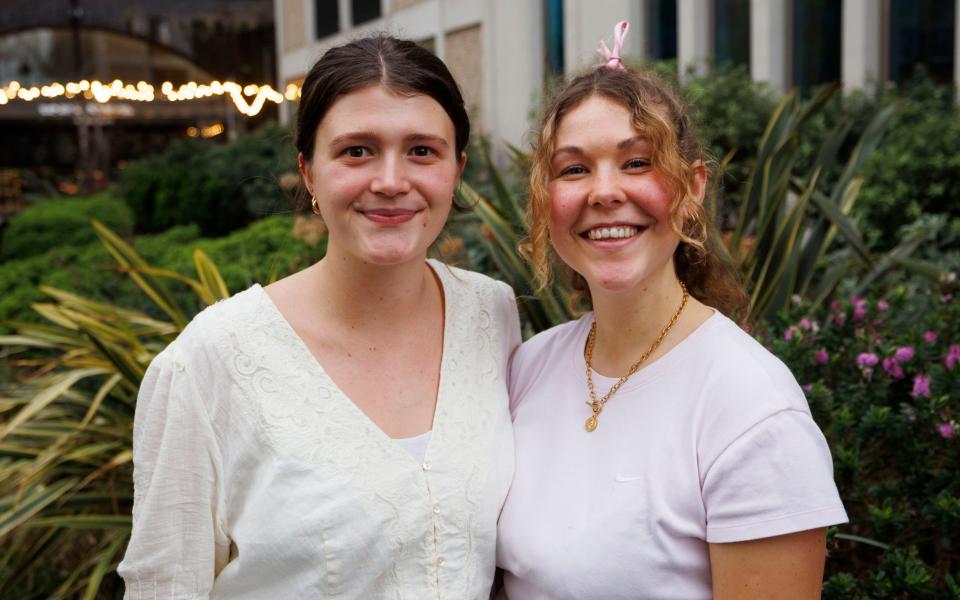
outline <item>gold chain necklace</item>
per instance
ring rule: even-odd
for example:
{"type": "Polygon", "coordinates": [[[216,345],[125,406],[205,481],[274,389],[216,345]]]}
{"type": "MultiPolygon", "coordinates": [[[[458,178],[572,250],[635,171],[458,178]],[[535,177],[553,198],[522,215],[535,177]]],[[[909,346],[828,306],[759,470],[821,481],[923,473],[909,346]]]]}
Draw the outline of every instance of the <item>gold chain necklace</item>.
{"type": "Polygon", "coordinates": [[[588,335],[585,353],[586,371],[586,376],[591,400],[585,404],[592,410],[592,415],[585,421],[585,428],[587,432],[592,432],[598,427],[598,418],[607,402],[632,375],[636,373],[649,356],[659,347],[665,337],[678,320],[689,298],[688,291],[681,281],[682,299],[681,304],[668,323],[662,330],[657,338],[640,359],[629,368],[628,372],[619,379],[601,399],[597,400],[592,375],[592,358],[596,335],[596,320],[592,324],[588,335]]]}

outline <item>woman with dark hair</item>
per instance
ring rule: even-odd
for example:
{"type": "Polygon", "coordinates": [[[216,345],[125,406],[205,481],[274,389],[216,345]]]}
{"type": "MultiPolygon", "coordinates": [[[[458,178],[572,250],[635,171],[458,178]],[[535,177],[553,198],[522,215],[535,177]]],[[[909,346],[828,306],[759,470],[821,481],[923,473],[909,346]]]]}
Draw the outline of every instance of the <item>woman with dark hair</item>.
{"type": "Polygon", "coordinates": [[[324,260],[265,288],[255,286],[202,312],[150,365],[138,398],[134,435],[135,494],[132,539],[119,571],[126,581],[128,598],[486,598],[493,577],[496,521],[512,475],[513,451],[505,381],[507,360],[520,339],[514,295],[507,285],[426,259],[427,250],[444,227],[466,159],[469,124],[459,89],[441,60],[412,42],[377,35],[328,50],[305,78],[297,119],[298,164],[315,212],[321,215],[330,234],[324,260]]]}
{"type": "MultiPolygon", "coordinates": [[[[604,65],[575,78],[559,91],[544,115],[530,173],[530,259],[542,283],[549,279],[553,252],[574,274],[593,311],[529,339],[516,353],[511,366],[510,389],[516,453],[516,474],[499,522],[498,563],[504,570],[505,591],[510,600],[806,598],[818,598],[825,559],[825,527],[847,520],[833,480],[830,452],[792,375],[781,362],[728,318],[740,315],[746,299],[734,269],[724,258],[704,204],[708,173],[707,162],[684,107],[659,77],[624,67],[616,48],[604,65]]],[[[618,42],[627,29],[624,21],[617,28],[618,42]]]]}

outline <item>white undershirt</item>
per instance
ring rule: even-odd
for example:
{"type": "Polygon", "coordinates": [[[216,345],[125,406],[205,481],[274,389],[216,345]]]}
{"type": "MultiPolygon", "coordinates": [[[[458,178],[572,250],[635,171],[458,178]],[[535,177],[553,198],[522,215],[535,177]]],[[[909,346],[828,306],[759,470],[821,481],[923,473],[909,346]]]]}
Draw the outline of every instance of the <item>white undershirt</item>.
{"type": "Polygon", "coordinates": [[[431,436],[431,431],[429,430],[421,434],[412,437],[400,438],[393,438],[395,442],[401,446],[405,450],[419,463],[423,463],[425,459],[427,447],[431,436]]]}

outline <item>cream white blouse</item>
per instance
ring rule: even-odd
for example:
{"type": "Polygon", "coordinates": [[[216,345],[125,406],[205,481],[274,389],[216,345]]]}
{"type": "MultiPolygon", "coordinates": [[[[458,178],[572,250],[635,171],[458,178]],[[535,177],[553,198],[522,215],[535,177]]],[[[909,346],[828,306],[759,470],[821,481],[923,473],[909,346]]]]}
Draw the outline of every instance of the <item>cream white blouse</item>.
{"type": "Polygon", "coordinates": [[[516,306],[511,288],[484,276],[429,261],[441,281],[445,296],[445,323],[440,382],[435,417],[424,461],[418,462],[360,411],[326,374],[259,285],[204,310],[150,366],[140,389],[134,425],[134,515],[131,541],[118,571],[126,581],[126,598],[384,598],[435,599],[487,598],[493,575],[497,518],[513,474],[513,444],[506,386],[507,361],[521,339],[516,306]]]}

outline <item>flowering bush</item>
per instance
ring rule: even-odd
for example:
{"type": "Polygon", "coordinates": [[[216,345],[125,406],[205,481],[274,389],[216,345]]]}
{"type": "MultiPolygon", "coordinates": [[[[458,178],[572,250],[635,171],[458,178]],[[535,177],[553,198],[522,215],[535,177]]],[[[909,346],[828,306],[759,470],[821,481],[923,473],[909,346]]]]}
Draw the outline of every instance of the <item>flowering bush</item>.
{"type": "Polygon", "coordinates": [[[851,522],[831,531],[824,598],[960,598],[960,563],[956,553],[957,533],[960,529],[960,402],[960,301],[940,292],[912,293],[900,286],[886,298],[855,298],[835,303],[812,317],[800,306],[756,335],[789,365],[806,392],[815,418],[823,429],[832,449],[836,480],[851,522]]]}

